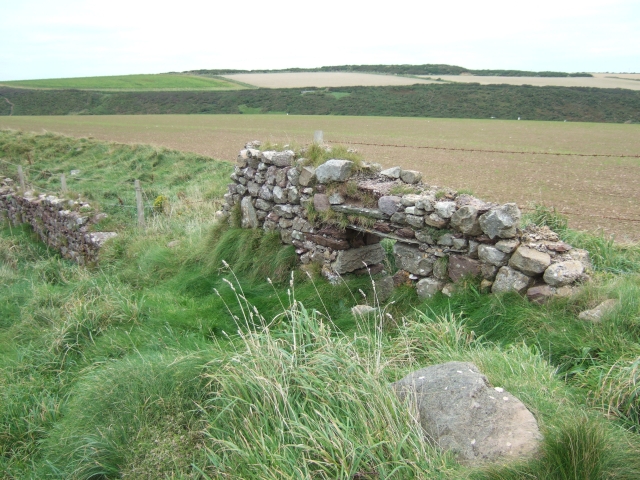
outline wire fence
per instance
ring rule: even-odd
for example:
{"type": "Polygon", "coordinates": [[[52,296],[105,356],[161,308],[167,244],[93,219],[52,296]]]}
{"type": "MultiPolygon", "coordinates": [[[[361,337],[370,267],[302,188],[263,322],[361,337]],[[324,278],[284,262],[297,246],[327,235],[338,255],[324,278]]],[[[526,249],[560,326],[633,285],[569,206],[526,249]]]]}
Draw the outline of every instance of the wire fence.
{"type": "Polygon", "coordinates": [[[527,151],[505,150],[474,149],[468,148],[443,147],[429,146],[389,144],[360,142],[345,140],[334,140],[333,143],[337,144],[358,145],[384,147],[436,150],[446,151],[465,152],[495,153],[504,154],[539,155],[586,157],[628,158],[640,158],[640,154],[607,154],[585,153],[546,152],[544,151],[527,151]]]}

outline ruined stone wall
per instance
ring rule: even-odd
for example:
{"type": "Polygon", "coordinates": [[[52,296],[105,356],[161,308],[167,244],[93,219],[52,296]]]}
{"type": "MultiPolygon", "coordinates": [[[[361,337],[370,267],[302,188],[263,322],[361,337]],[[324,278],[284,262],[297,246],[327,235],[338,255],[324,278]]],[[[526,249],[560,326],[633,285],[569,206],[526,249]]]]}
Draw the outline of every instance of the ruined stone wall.
{"type": "Polygon", "coordinates": [[[117,235],[113,232],[91,232],[91,226],[106,216],[100,213],[96,214],[88,204],[72,200],[66,200],[50,195],[34,195],[31,191],[20,194],[12,187],[13,183],[10,179],[5,179],[0,185],[0,215],[4,216],[14,225],[26,223],[30,224],[43,242],[54,249],[59,250],[63,257],[73,260],[80,264],[92,264],[97,262],[100,248],[106,240],[117,235]]]}
{"type": "Polygon", "coordinates": [[[294,244],[302,265],[317,261],[328,278],[348,273],[382,272],[386,254],[379,241],[384,238],[396,240],[393,250],[398,271],[394,276],[394,284],[414,283],[420,296],[428,297],[439,291],[451,292],[459,280],[467,275],[482,276],[482,288],[497,293],[515,291],[537,301],[553,296],[570,293],[572,285],[585,280],[590,266],[588,253],[565,244],[550,229],[533,226],[520,229],[521,212],[515,203],[500,205],[424,183],[419,172],[403,170],[398,167],[383,170],[376,164],[357,165],[348,160],[332,159],[315,168],[293,151],[259,151],[259,142],[250,142],[239,154],[223,209],[217,214],[222,217],[229,216],[234,205],[240,205],[243,227],[279,231],[283,244],[294,244]]]}

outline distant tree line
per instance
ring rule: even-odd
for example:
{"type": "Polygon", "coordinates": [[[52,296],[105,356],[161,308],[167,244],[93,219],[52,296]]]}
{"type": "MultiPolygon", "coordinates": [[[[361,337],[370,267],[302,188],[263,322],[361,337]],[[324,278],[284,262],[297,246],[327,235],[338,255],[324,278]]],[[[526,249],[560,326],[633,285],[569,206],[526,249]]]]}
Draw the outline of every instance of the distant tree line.
{"type": "Polygon", "coordinates": [[[347,72],[370,73],[379,73],[397,75],[452,75],[469,74],[481,76],[536,77],[592,77],[591,74],[582,72],[574,73],[551,71],[541,71],[543,72],[503,69],[488,69],[474,70],[452,65],[440,64],[408,65],[354,65],[326,66],[314,68],[293,68],[274,70],[245,70],[223,69],[204,69],[182,72],[203,75],[226,75],[244,73],[283,73],[306,72],[347,72]]]}
{"type": "MultiPolygon", "coordinates": [[[[14,104],[14,115],[57,115],[80,114],[98,115],[119,114],[241,114],[241,112],[282,113],[305,115],[338,115],[461,118],[486,118],[538,120],[560,120],[592,122],[632,123],[640,121],[640,91],[578,87],[491,85],[442,83],[406,86],[285,89],[254,89],[230,91],[183,91],[103,92],[72,90],[44,90],[0,88],[0,97],[4,97],[14,104]]],[[[7,108],[0,110],[0,114],[8,115],[7,108]]]]}

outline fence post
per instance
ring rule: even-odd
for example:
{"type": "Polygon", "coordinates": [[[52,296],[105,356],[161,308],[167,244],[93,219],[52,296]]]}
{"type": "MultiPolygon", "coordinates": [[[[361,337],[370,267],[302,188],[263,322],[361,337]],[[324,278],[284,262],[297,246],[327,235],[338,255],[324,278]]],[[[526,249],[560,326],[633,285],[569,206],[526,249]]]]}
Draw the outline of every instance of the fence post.
{"type": "Polygon", "coordinates": [[[25,180],[23,170],[21,165],[18,165],[18,173],[20,185],[23,193],[26,191],[25,180]]]}
{"type": "Polygon", "coordinates": [[[314,143],[317,144],[321,145],[324,143],[323,140],[323,131],[321,130],[316,130],[314,133],[314,143]]]}
{"type": "Polygon", "coordinates": [[[61,186],[61,192],[64,193],[62,194],[67,193],[67,186],[65,174],[63,173],[60,178],[61,186]]]}
{"type": "Polygon", "coordinates": [[[134,183],[135,186],[137,213],[138,228],[145,228],[144,211],[142,196],[142,193],[139,180],[136,179],[134,183]]]}

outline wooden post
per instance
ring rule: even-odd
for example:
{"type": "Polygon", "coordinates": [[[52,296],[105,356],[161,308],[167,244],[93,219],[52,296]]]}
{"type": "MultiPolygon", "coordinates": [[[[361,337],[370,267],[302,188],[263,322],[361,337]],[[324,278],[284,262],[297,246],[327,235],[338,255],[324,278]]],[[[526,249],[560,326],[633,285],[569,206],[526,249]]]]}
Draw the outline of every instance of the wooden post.
{"type": "Polygon", "coordinates": [[[63,173],[60,178],[61,186],[61,192],[64,193],[62,194],[67,193],[67,186],[65,174],[63,173]]]}
{"type": "Polygon", "coordinates": [[[137,212],[138,228],[145,228],[144,210],[142,197],[142,193],[139,180],[136,179],[134,184],[135,186],[137,212]]]}
{"type": "Polygon", "coordinates": [[[27,191],[26,190],[25,181],[23,170],[21,165],[18,165],[18,172],[19,180],[22,191],[23,192],[27,191]]]}
{"type": "Polygon", "coordinates": [[[323,140],[323,132],[322,130],[318,130],[314,132],[314,143],[321,145],[324,143],[323,140]]]}

